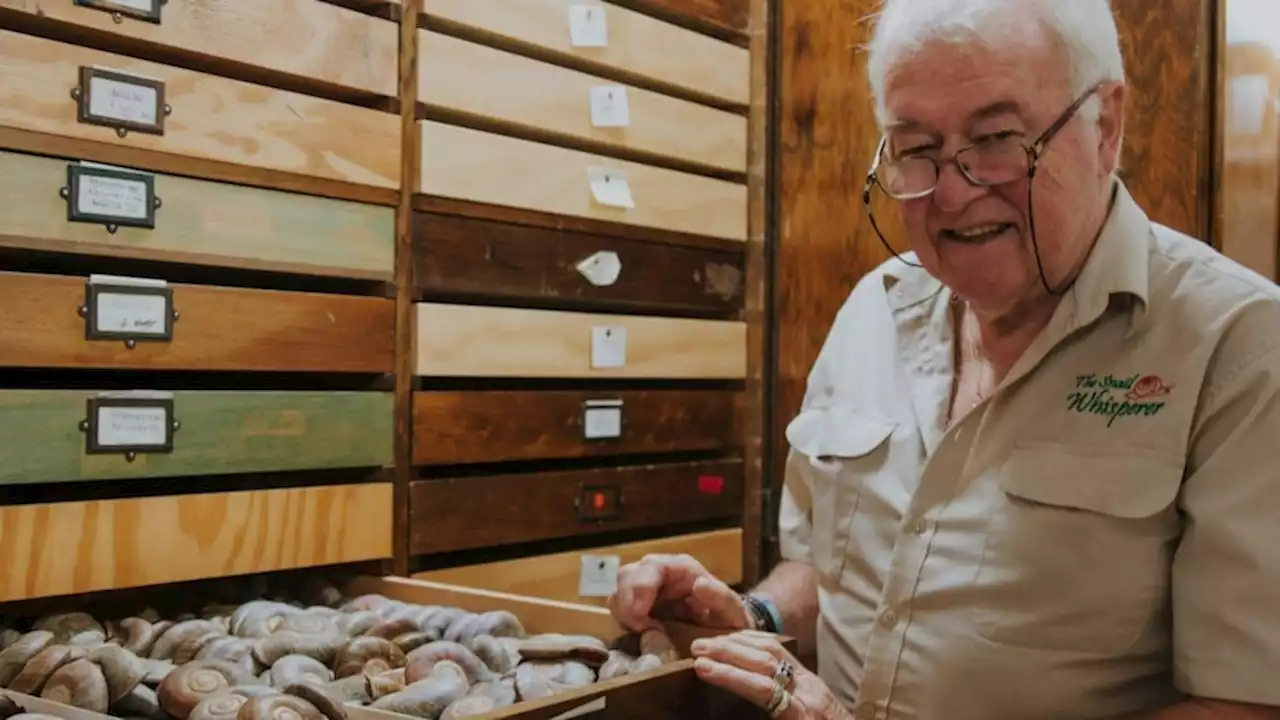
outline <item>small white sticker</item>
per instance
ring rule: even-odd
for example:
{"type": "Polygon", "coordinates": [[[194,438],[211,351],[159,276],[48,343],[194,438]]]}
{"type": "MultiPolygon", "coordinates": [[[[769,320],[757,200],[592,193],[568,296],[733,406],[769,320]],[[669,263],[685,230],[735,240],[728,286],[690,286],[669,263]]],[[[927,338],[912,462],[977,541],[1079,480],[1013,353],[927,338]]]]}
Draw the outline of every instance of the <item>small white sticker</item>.
{"type": "Polygon", "coordinates": [[[592,328],[591,341],[591,367],[596,368],[611,368],[624,367],[626,363],[626,349],[627,335],[625,326],[598,326],[592,328]]]}
{"type": "Polygon", "coordinates": [[[124,122],[149,126],[159,125],[158,90],[146,84],[135,84],[112,78],[96,76],[90,78],[88,113],[93,116],[124,122]]]}
{"type": "Polygon", "coordinates": [[[589,439],[610,439],[620,437],[622,432],[623,404],[622,400],[588,400],[584,409],[584,438],[589,439]]]}
{"type": "Polygon", "coordinates": [[[591,191],[596,202],[606,206],[629,209],[635,209],[635,202],[628,182],[624,173],[618,170],[592,166],[588,170],[588,177],[591,191]]]}
{"type": "Polygon", "coordinates": [[[577,4],[569,6],[568,13],[571,45],[575,47],[607,47],[608,43],[607,24],[604,7],[596,5],[586,5],[577,4]]]}
{"type": "Polygon", "coordinates": [[[579,597],[607,597],[613,594],[617,588],[617,578],[621,563],[619,555],[582,555],[579,588],[579,597]]]}
{"type": "Polygon", "coordinates": [[[610,286],[616,282],[622,268],[620,259],[616,252],[610,251],[599,251],[580,261],[575,266],[577,270],[588,282],[597,287],[605,287],[610,286]]]}
{"type": "Polygon", "coordinates": [[[81,214],[124,219],[144,220],[148,217],[151,203],[146,182],[142,180],[128,179],[87,174],[81,175],[77,184],[76,211],[81,214]]]}
{"type": "Polygon", "coordinates": [[[622,85],[600,85],[590,87],[590,98],[591,120],[594,127],[626,127],[630,125],[629,105],[628,101],[627,88],[622,85]]]}
{"type": "Polygon", "coordinates": [[[97,408],[96,429],[96,442],[99,447],[163,447],[166,443],[170,422],[168,410],[164,407],[131,407],[106,406],[97,408]]]}

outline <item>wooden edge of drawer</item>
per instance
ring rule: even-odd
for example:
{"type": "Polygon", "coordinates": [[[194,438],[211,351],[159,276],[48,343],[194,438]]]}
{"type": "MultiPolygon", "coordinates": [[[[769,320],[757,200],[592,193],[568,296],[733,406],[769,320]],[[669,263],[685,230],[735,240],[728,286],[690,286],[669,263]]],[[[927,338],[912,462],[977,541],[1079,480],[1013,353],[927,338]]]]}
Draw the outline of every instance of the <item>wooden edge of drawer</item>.
{"type": "Polygon", "coordinates": [[[430,120],[418,121],[421,160],[419,173],[413,180],[415,193],[633,225],[747,242],[747,185],[430,120]],[[598,174],[597,187],[623,179],[628,187],[630,207],[600,202],[592,188],[593,173],[598,174]]]}
{"type": "Polygon", "coordinates": [[[0,539],[8,562],[0,574],[0,602],[170,583],[209,578],[382,559],[392,556],[393,493],[391,483],[359,484],[23,505],[0,506],[0,539]]]}
{"type": "MultiPolygon", "coordinates": [[[[746,322],[635,315],[612,315],[577,312],[423,302],[415,304],[414,368],[418,376],[478,377],[482,376],[584,378],[744,379],[747,371],[746,322]],[[613,328],[626,328],[624,363],[620,366],[593,367],[593,334],[611,332],[613,328]],[[520,353],[494,352],[495,342],[522,348],[520,353]]],[[[606,357],[604,363],[618,358],[606,357]]]]}
{"type": "Polygon", "coordinates": [[[89,283],[87,278],[0,271],[0,338],[0,367],[45,367],[342,372],[392,373],[395,362],[394,301],[388,298],[168,283],[169,299],[163,301],[176,315],[170,340],[138,340],[131,349],[122,339],[86,339],[89,283]]]}

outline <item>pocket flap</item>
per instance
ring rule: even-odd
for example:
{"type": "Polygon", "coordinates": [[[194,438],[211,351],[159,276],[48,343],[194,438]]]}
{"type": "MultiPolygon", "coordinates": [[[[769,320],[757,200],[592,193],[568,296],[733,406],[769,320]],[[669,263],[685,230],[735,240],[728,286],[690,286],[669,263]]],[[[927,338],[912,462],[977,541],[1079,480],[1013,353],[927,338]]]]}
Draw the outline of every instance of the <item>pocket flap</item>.
{"type": "Polygon", "coordinates": [[[999,483],[1008,494],[1041,504],[1084,510],[1115,517],[1134,519],[1154,516],[1174,502],[1180,490],[1186,458],[1160,456],[1123,451],[1105,451],[1056,445],[1031,445],[1016,448],[999,474],[999,483]]]}
{"type": "Polygon", "coordinates": [[[896,427],[895,422],[868,417],[846,408],[827,407],[805,409],[787,425],[786,438],[791,446],[810,458],[835,457],[853,458],[869,454],[887,439],[896,427]]]}

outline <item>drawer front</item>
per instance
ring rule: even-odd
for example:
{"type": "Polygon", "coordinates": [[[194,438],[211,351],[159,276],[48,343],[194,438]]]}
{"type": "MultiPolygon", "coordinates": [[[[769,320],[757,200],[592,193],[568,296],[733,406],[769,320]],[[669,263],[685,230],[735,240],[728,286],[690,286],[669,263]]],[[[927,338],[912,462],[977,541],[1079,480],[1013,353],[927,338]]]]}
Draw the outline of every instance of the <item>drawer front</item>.
{"type": "Polygon", "coordinates": [[[392,372],[394,368],[394,300],[380,298],[169,284],[167,298],[152,288],[89,284],[85,278],[0,272],[0,362],[0,366],[40,367],[341,372],[392,372]],[[132,335],[101,336],[100,331],[118,332],[121,325],[135,329],[132,335]],[[88,320],[77,311],[82,307],[93,318],[92,339],[86,339],[88,320]],[[171,322],[170,339],[157,336],[176,310],[177,318],[171,322]]]}
{"type": "Polygon", "coordinates": [[[414,481],[410,489],[411,554],[425,554],[563,538],[607,532],[731,518],[740,515],[742,508],[742,469],[739,461],[717,461],[539,473],[520,475],[414,481]]]}
{"type": "Polygon", "coordinates": [[[422,155],[418,192],[430,195],[608,221],[742,241],[746,240],[747,190],[745,185],[616,159],[431,121],[421,121],[422,155]],[[614,200],[614,191],[602,189],[605,184],[622,181],[630,200],[614,200]],[[602,173],[594,185],[601,190],[593,189],[593,173],[602,173]]]}
{"type": "Polygon", "coordinates": [[[629,0],[633,5],[643,11],[678,22],[689,21],[738,34],[746,34],[749,29],[750,0],[629,0]]]}
{"type": "Polygon", "coordinates": [[[424,376],[478,377],[489,376],[505,377],[719,379],[743,379],[746,373],[746,326],[745,322],[600,314],[427,303],[416,305],[416,374],[424,376]]]}
{"type": "Polygon", "coordinates": [[[390,483],[360,484],[6,506],[0,507],[0,523],[8,550],[0,561],[0,602],[174,583],[201,579],[375,560],[392,556],[392,487],[390,483]]]}
{"type": "Polygon", "coordinates": [[[561,60],[588,67],[592,65],[689,90],[730,103],[745,106],[750,102],[750,60],[748,50],[609,3],[567,0],[431,0],[424,6],[429,16],[520,44],[530,45],[561,60]],[[606,41],[604,46],[575,45],[570,32],[569,18],[572,6],[590,5],[594,11],[603,13],[606,41]]]}
{"type": "Polygon", "coordinates": [[[693,451],[730,450],[741,446],[741,392],[716,390],[607,392],[589,391],[421,391],[413,394],[414,462],[419,465],[475,463],[607,456],[624,454],[693,451]]]}
{"type": "Polygon", "coordinates": [[[398,25],[318,0],[220,0],[214,3],[168,2],[162,5],[158,23],[124,14],[112,11],[131,4],[100,0],[100,10],[66,0],[58,2],[23,2],[5,4],[0,13],[25,13],[62,26],[68,30],[89,30],[195,55],[199,60],[230,61],[303,78],[320,81],[347,89],[392,97],[397,96],[398,70],[398,25]]]}
{"type": "Polygon", "coordinates": [[[423,31],[419,32],[419,100],[431,106],[523,127],[531,130],[697,164],[717,170],[746,173],[747,119],[743,116],[667,96],[441,34],[423,31]]]}
{"type": "Polygon", "coordinates": [[[382,467],[393,462],[393,397],[386,392],[235,391],[177,391],[172,394],[172,414],[155,408],[157,400],[146,399],[147,408],[99,408],[95,416],[120,422],[82,429],[91,398],[101,405],[111,401],[93,390],[0,390],[0,432],[6,439],[0,471],[0,484],[43,483],[98,479],[135,478],[338,468],[382,467]],[[140,451],[132,460],[119,449],[122,443],[135,442],[154,448],[163,438],[165,416],[177,421],[170,452],[140,451]],[[116,452],[87,452],[90,439],[116,448],[116,452]]]}
{"type": "Polygon", "coordinates": [[[387,189],[399,187],[401,146],[397,115],[213,76],[7,31],[0,33],[0,125],[58,136],[387,189]],[[75,100],[70,93],[82,84],[82,68],[101,68],[75,100]],[[120,117],[130,117],[152,130],[133,128],[119,135],[120,117]],[[111,118],[103,123],[79,121],[82,105],[96,117],[111,118]],[[148,79],[162,83],[162,92],[146,84],[148,79]],[[158,109],[158,99],[171,110],[168,114],[158,109]],[[163,135],[153,132],[162,119],[163,135]]]}
{"type": "Polygon", "coordinates": [[[578,302],[655,311],[667,310],[698,311],[729,315],[742,310],[744,302],[745,259],[741,252],[724,252],[630,240],[608,236],[510,224],[475,218],[419,213],[415,217],[413,248],[415,282],[419,291],[429,294],[459,294],[552,301],[578,302]]]}
{"type": "Polygon", "coordinates": [[[0,209],[0,246],[50,251],[382,280],[391,280],[394,270],[394,208],[159,174],[150,174],[160,207],[154,209],[154,227],[120,226],[113,233],[102,222],[68,221],[69,201],[59,195],[78,162],[0,151],[0,209]]]}

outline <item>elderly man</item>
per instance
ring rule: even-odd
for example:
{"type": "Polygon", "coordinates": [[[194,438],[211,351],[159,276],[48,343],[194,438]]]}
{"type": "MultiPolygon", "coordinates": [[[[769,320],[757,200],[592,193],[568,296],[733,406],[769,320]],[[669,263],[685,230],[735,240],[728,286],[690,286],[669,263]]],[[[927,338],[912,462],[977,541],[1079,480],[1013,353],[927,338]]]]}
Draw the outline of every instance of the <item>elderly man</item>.
{"type": "Polygon", "coordinates": [[[786,719],[1272,718],[1280,701],[1280,472],[1274,459],[1280,440],[1280,291],[1196,240],[1151,223],[1117,178],[1126,91],[1117,31],[1106,0],[887,0],[870,47],[869,71],[884,136],[867,188],[899,200],[910,249],[860,281],[839,313],[811,374],[803,407],[786,432],[790,447],[780,521],[784,560],[759,587],[741,598],[688,557],[649,557],[624,569],[610,607],[623,623],[636,629],[668,614],[720,627],[780,630],[818,653],[818,674],[807,672],[766,633],[743,632],[695,644],[699,674],[786,719]]]}

